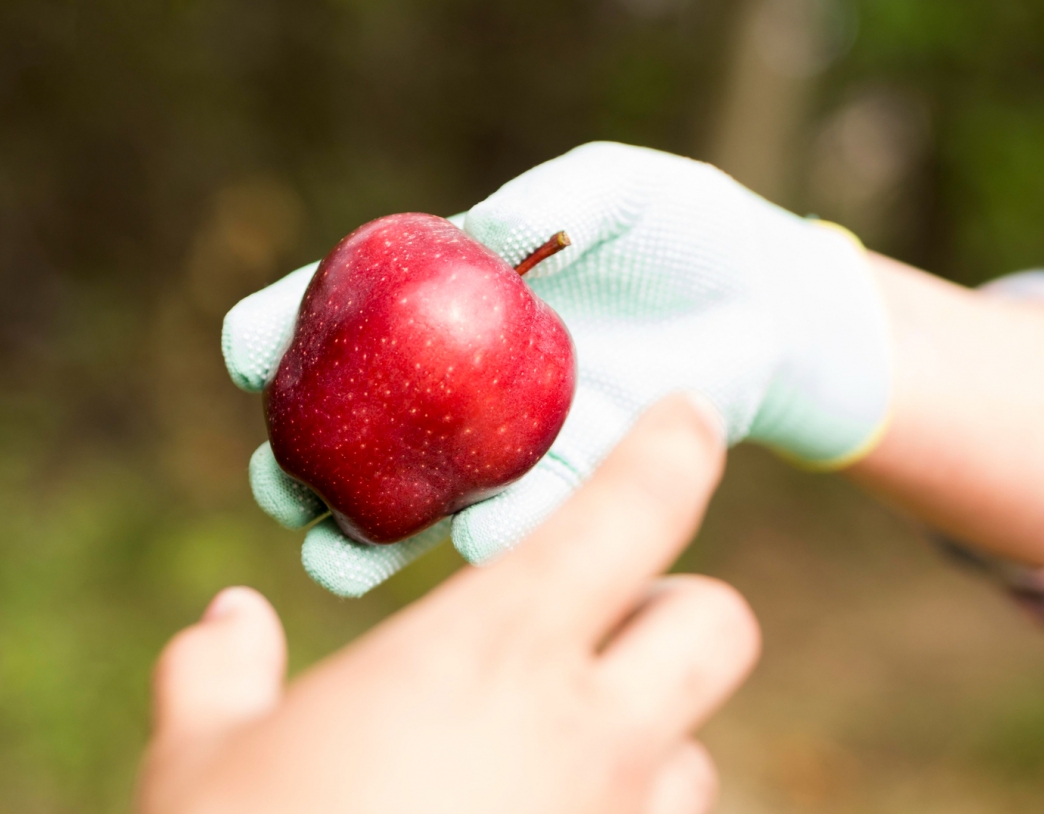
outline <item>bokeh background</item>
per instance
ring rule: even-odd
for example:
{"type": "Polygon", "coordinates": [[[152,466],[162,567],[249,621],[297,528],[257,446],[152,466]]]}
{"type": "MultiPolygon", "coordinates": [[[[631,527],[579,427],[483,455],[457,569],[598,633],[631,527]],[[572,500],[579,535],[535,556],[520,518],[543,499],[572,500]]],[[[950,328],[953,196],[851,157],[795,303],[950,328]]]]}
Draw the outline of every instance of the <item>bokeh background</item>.
{"type": "MultiPolygon", "coordinates": [[[[298,566],[299,534],[279,530],[251,503],[244,467],[264,434],[258,399],[236,391],[224,375],[218,342],[221,317],[238,298],[325,253],[340,237],[369,218],[404,209],[447,214],[467,208],[522,170],[590,139],[617,139],[712,160],[776,202],[844,222],[877,248],[968,285],[1044,261],[1044,0],[57,0],[3,0],[0,23],[0,811],[88,814],[126,810],[146,726],[150,664],[167,636],[196,617],[214,591],[232,582],[253,584],[271,597],[286,622],[295,671],[345,643],[461,566],[445,546],[360,601],[340,602],[311,584],[298,566]]],[[[677,567],[721,575],[745,591],[765,626],[765,659],[750,684],[705,734],[721,765],[727,814],[770,812],[1027,812],[1044,808],[1044,636],[989,584],[943,563],[916,524],[876,504],[840,478],[798,474],[757,449],[739,449],[701,535],[677,567]]]]}

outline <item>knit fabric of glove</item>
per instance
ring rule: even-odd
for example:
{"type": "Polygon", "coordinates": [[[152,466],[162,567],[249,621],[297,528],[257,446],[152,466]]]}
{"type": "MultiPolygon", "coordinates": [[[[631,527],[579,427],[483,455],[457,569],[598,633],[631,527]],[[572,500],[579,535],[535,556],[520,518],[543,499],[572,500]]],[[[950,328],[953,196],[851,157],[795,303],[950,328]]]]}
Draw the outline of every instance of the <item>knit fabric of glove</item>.
{"type": "MultiPolygon", "coordinates": [[[[576,343],[579,379],[572,410],[555,444],[537,466],[504,492],[456,515],[451,525],[454,544],[472,562],[486,562],[514,545],[562,503],[593,471],[646,407],[673,390],[698,394],[717,411],[730,444],[751,437],[811,466],[830,468],[858,456],[879,435],[887,413],[891,379],[889,341],[883,306],[860,246],[836,230],[825,229],[773,206],[709,165],[647,149],[596,142],[526,172],[467,213],[463,228],[514,265],[556,231],[567,230],[573,245],[528,273],[526,282],[561,315],[576,343]]],[[[306,267],[238,304],[226,318],[223,347],[233,381],[248,390],[264,387],[289,339],[297,306],[314,268],[306,267]]],[[[320,582],[341,595],[357,595],[430,546],[444,528],[392,546],[366,547],[347,541],[328,520],[309,530],[304,549],[305,568],[320,582]]],[[[286,526],[299,527],[312,521],[322,509],[278,470],[270,453],[259,450],[251,466],[251,479],[259,504],[286,526]]]]}

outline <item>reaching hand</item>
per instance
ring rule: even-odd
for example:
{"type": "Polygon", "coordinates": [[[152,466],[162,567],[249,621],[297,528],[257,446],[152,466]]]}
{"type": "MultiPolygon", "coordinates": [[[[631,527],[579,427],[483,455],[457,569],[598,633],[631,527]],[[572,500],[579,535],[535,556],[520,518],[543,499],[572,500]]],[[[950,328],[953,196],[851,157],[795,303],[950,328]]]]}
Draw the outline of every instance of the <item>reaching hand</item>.
{"type": "Polygon", "coordinates": [[[221,593],[198,624],[181,632],[165,649],[156,672],[154,736],[144,765],[139,795],[139,814],[286,814],[290,812],[351,812],[355,814],[694,814],[708,810],[716,791],[713,767],[692,734],[739,684],[757,655],[758,629],[742,599],[724,584],[702,577],[655,578],[676,556],[693,534],[722,469],[724,451],[713,427],[684,398],[674,397],[652,408],[587,483],[520,547],[491,569],[465,571],[283,689],[285,647],[277,617],[260,595],[242,587],[221,593]]]}

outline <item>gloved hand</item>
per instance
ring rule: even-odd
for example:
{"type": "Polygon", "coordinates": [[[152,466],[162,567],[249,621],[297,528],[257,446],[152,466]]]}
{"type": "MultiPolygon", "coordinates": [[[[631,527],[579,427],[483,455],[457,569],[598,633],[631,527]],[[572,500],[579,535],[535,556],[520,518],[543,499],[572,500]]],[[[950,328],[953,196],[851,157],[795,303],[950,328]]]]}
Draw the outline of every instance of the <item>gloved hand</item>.
{"type": "MultiPolygon", "coordinates": [[[[652,150],[609,143],[592,143],[539,166],[512,181],[467,213],[462,228],[514,265],[555,231],[567,230],[573,244],[529,273],[525,280],[565,321],[577,346],[578,386],[571,412],[555,444],[535,468],[502,493],[454,516],[451,531],[455,546],[472,562],[483,563],[512,546],[551,513],[597,466],[646,406],[669,392],[682,389],[701,396],[717,415],[729,444],[749,437],[811,467],[834,468],[858,458],[880,435],[887,415],[891,381],[890,346],[884,308],[860,245],[843,231],[799,218],[765,201],[711,166],[652,150]]],[[[222,345],[232,379],[247,390],[261,390],[289,341],[298,304],[316,265],[312,264],[239,303],[226,318],[222,345]]],[[[349,542],[329,519],[308,531],[303,551],[304,566],[317,581],[340,595],[360,595],[445,536],[450,527],[447,520],[414,538],[392,546],[366,547],[349,542]]],[[[251,459],[251,484],[262,508],[289,528],[305,525],[325,510],[318,498],[280,472],[266,444],[251,459]]]]}

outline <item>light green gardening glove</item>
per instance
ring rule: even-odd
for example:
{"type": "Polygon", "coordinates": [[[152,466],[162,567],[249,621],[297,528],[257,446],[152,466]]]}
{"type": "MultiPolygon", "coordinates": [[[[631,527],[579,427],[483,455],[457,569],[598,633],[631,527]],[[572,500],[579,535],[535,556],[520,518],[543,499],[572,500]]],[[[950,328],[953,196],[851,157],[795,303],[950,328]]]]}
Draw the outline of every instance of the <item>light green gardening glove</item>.
{"type": "MultiPolygon", "coordinates": [[[[577,346],[578,388],[569,417],[552,449],[527,475],[500,494],[453,517],[453,543],[471,562],[485,562],[510,548],[559,506],[594,470],[645,407],[669,392],[683,390],[699,395],[718,416],[729,444],[752,438],[812,467],[837,468],[867,452],[881,433],[888,409],[891,380],[890,345],[883,306],[861,247],[852,237],[776,208],[711,166],[656,151],[608,143],[582,146],[515,179],[467,213],[463,228],[514,265],[555,231],[566,230],[574,244],[527,274],[526,281],[565,321],[577,346]]],[[[261,390],[288,344],[299,300],[315,268],[313,264],[239,303],[226,317],[223,346],[230,373],[241,388],[261,390]]],[[[316,580],[340,595],[360,595],[445,536],[450,527],[446,521],[410,540],[390,546],[366,547],[349,542],[328,519],[308,532],[303,551],[304,566],[316,580]]],[[[251,481],[260,506],[286,526],[301,527],[326,510],[314,495],[282,474],[265,444],[251,461],[251,481]]]]}

